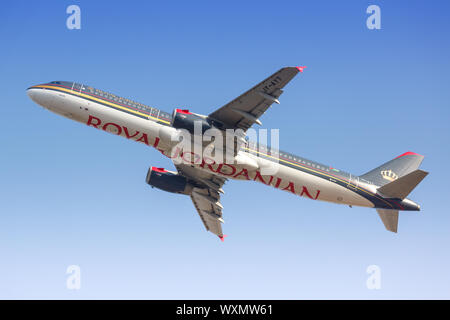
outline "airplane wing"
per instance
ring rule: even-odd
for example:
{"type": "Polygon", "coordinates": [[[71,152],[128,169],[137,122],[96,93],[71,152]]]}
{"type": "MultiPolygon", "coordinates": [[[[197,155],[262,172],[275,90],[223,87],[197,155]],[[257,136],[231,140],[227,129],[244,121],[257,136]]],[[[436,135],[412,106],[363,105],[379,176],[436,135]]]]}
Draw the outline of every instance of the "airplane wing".
{"type": "Polygon", "coordinates": [[[224,237],[221,224],[224,222],[222,218],[222,211],[223,207],[220,203],[220,193],[224,193],[222,187],[226,180],[226,179],[203,171],[200,169],[184,164],[175,165],[180,175],[184,176],[193,182],[197,186],[192,189],[191,198],[198,213],[206,229],[215,234],[223,241],[224,237]]]}
{"type": "Polygon", "coordinates": [[[282,88],[299,72],[303,72],[304,67],[286,67],[283,68],[232,101],[209,115],[209,117],[223,124],[222,129],[242,129],[245,131],[255,123],[261,125],[259,118],[274,102],[279,104],[278,98],[283,92],[282,88]]]}

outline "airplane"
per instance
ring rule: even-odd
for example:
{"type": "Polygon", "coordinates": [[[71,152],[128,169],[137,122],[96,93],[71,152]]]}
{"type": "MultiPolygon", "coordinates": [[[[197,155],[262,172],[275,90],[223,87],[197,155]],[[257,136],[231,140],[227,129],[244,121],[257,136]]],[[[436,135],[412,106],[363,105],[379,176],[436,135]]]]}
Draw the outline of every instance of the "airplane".
{"type": "MultiPolygon", "coordinates": [[[[26,92],[33,101],[50,111],[100,130],[124,137],[154,148],[173,161],[177,171],[171,171],[155,166],[148,168],[146,181],[149,185],[168,192],[189,195],[206,229],[216,235],[223,241],[223,206],[220,202],[223,186],[228,179],[255,181],[306,198],[353,206],[375,208],[387,230],[396,233],[398,229],[399,211],[419,211],[421,206],[406,197],[429,173],[419,169],[423,156],[413,152],[407,152],[362,175],[356,175],[286,152],[251,141],[245,136],[254,124],[262,125],[260,118],[273,104],[277,104],[285,86],[299,73],[304,71],[305,66],[297,67],[284,67],[227,104],[207,115],[197,114],[185,109],[175,109],[171,114],[138,102],[83,84],[65,81],[54,81],[29,87],[26,92]],[[201,145],[201,152],[193,152],[180,146],[180,133],[187,132],[193,135],[194,139],[212,129],[217,133],[231,133],[230,143],[218,147],[202,138],[196,145],[201,145]],[[219,154],[224,151],[230,158],[225,161],[206,155],[207,148],[219,154]]],[[[222,140],[219,136],[214,142],[222,140]]]]}

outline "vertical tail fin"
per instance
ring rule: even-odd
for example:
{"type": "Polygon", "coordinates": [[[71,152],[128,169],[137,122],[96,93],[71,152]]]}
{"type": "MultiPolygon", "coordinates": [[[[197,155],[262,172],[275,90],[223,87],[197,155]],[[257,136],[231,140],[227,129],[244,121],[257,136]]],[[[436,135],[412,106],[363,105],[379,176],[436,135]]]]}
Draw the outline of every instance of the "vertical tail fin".
{"type": "Polygon", "coordinates": [[[360,176],[360,178],[371,182],[378,186],[382,186],[393,181],[414,171],[419,167],[421,163],[424,158],[424,156],[411,152],[407,152],[384,164],[360,176]]]}
{"type": "MultiPolygon", "coordinates": [[[[405,199],[412,190],[426,177],[428,173],[418,168],[423,160],[424,156],[411,152],[407,152],[359,177],[371,182],[378,186],[377,193],[386,198],[392,198],[401,199],[403,203],[410,204],[408,209],[406,206],[403,210],[420,210],[419,206],[410,200],[405,199]]],[[[392,232],[397,233],[398,228],[399,210],[376,208],[377,211],[386,229],[392,232]]]]}

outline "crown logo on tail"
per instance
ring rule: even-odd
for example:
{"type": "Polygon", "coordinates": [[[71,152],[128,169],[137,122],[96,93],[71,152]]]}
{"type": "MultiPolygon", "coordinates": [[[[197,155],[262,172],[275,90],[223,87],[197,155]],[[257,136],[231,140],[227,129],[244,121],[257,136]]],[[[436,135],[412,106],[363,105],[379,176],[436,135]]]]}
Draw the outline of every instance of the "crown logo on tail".
{"type": "Polygon", "coordinates": [[[392,181],[398,179],[398,175],[391,170],[384,170],[380,172],[382,177],[387,180],[392,181]]]}

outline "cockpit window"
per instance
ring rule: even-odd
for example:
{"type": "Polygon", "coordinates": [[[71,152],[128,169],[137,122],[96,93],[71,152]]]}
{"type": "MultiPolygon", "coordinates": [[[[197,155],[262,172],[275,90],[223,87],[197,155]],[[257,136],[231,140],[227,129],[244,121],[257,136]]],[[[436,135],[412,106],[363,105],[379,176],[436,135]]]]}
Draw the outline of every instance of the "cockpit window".
{"type": "Polygon", "coordinates": [[[49,83],[53,84],[61,84],[61,82],[59,81],[53,81],[49,83]]]}

